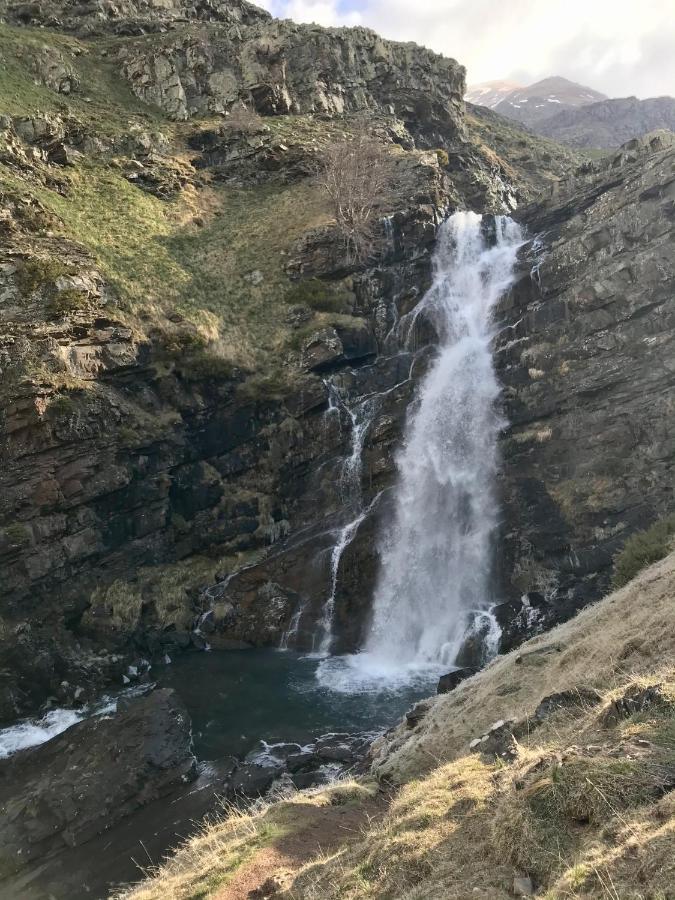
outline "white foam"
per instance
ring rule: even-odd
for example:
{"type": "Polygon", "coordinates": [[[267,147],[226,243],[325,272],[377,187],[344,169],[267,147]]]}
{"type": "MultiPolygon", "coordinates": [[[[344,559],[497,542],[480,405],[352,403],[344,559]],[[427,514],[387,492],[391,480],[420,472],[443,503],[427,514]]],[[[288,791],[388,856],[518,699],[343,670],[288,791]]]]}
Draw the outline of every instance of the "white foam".
{"type": "Polygon", "coordinates": [[[0,759],[8,757],[19,751],[39,745],[60,734],[85,718],[85,712],[78,710],[57,708],[50,711],[40,718],[26,720],[4,729],[0,730],[0,759]]]}
{"type": "Polygon", "coordinates": [[[447,667],[432,664],[410,663],[406,665],[398,665],[389,659],[372,653],[363,652],[358,654],[329,657],[322,660],[317,667],[316,678],[320,687],[342,694],[393,694],[418,688],[422,690],[435,685],[440,675],[447,671],[447,667]]]}

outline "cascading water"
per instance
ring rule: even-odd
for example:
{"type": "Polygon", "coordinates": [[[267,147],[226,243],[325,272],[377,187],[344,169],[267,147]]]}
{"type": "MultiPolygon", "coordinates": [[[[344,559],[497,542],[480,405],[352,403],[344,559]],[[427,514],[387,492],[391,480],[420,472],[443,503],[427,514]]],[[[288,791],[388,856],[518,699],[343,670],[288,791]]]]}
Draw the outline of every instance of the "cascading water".
{"type": "Polygon", "coordinates": [[[321,656],[329,655],[333,642],[333,623],[340,561],[345,550],[351,543],[367,513],[363,508],[363,499],[361,482],[362,470],[362,455],[367,432],[377,408],[377,398],[366,398],[354,409],[348,408],[337,394],[339,402],[349,415],[351,422],[351,453],[343,460],[340,476],[340,487],[342,499],[346,510],[354,516],[339,530],[336,542],[331,552],[330,567],[331,579],[329,593],[324,603],[321,618],[317,625],[314,648],[321,656]]]}
{"type": "Polygon", "coordinates": [[[333,665],[324,667],[318,678],[329,686],[357,689],[370,679],[408,680],[418,674],[437,672],[453,664],[468,629],[482,623],[488,639],[495,639],[488,611],[493,601],[491,589],[491,545],[498,514],[494,488],[497,465],[497,439],[502,423],[495,406],[499,391],[491,353],[493,307],[512,283],[517,251],[522,242],[521,229],[507,217],[496,217],[494,241],[489,241],[481,215],[460,211],[447,220],[439,230],[433,285],[415,310],[400,322],[411,341],[421,316],[433,324],[441,347],[426,375],[407,421],[403,448],[397,460],[398,474],[393,522],[382,541],[380,574],[374,597],[371,628],[363,653],[350,657],[342,678],[333,665]]]}

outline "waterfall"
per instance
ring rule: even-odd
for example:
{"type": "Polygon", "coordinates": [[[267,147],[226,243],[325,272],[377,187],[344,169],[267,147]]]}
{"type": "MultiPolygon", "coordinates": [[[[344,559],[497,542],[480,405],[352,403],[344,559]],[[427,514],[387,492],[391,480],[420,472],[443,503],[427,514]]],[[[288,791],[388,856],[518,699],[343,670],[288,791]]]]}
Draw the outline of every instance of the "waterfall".
{"type": "MultiPolygon", "coordinates": [[[[493,311],[495,304],[512,283],[515,261],[522,237],[519,227],[507,217],[496,217],[492,240],[480,215],[464,211],[451,216],[439,229],[432,286],[416,308],[400,322],[410,342],[422,317],[433,325],[440,345],[408,414],[402,450],[398,455],[393,517],[380,543],[380,570],[373,601],[371,628],[363,652],[349,659],[347,685],[369,678],[408,679],[413,672],[437,672],[452,665],[467,633],[480,630],[494,646],[494,629],[488,609],[493,605],[491,551],[498,512],[495,494],[498,434],[503,424],[495,405],[500,391],[492,361],[493,311]]],[[[338,672],[329,666],[319,676],[340,689],[338,672]]]]}
{"type": "Polygon", "coordinates": [[[368,511],[363,509],[362,476],[362,454],[367,433],[378,406],[377,397],[367,398],[353,409],[347,406],[333,387],[338,402],[347,413],[351,421],[351,451],[342,463],[340,475],[340,490],[342,499],[346,509],[353,517],[339,529],[336,542],[331,552],[330,565],[330,589],[323,605],[322,614],[317,626],[313,650],[318,650],[319,655],[324,656],[330,653],[334,637],[333,632],[335,605],[340,561],[345,550],[351,543],[368,511]]]}

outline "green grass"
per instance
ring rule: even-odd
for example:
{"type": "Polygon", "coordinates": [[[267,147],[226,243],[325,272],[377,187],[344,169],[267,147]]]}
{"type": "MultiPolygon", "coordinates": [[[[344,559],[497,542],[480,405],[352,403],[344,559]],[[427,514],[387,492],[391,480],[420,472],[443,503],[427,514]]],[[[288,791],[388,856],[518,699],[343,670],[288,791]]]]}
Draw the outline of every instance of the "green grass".
{"type": "Polygon", "coordinates": [[[614,559],[613,586],[617,588],[622,587],[635,577],[640,571],[653,563],[665,558],[672,549],[675,541],[675,514],[658,521],[644,531],[639,532],[631,536],[614,559]]]}
{"type": "Polygon", "coordinates": [[[71,114],[98,135],[121,135],[128,131],[130,116],[149,127],[171,127],[158,109],[147,105],[136,98],[129,85],[119,73],[119,62],[100,56],[101,43],[95,46],[72,37],[50,31],[23,27],[17,28],[0,24],[0,113],[15,116],[28,115],[35,112],[71,114]],[[66,98],[43,85],[35,83],[35,77],[30,68],[30,56],[46,44],[61,52],[80,80],[80,88],[66,98]]]}

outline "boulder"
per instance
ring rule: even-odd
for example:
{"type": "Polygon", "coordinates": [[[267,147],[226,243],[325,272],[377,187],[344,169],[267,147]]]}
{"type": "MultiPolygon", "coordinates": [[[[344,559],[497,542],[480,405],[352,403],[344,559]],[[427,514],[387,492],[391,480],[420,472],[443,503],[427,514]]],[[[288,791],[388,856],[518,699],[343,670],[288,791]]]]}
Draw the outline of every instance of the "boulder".
{"type": "Polygon", "coordinates": [[[313,751],[305,751],[289,755],[286,760],[286,768],[292,775],[308,769],[316,768],[320,763],[319,757],[313,751]]]}
{"type": "Polygon", "coordinates": [[[283,768],[282,763],[267,763],[263,764],[255,763],[245,763],[236,769],[227,786],[227,792],[230,797],[237,798],[253,799],[266,793],[277,778],[281,775],[283,768]]]}
{"type": "Polygon", "coordinates": [[[461,682],[474,675],[478,670],[471,667],[457,668],[453,671],[443,675],[439,679],[437,687],[437,694],[443,694],[448,693],[455,689],[461,682]]]}
{"type": "Polygon", "coordinates": [[[596,705],[602,700],[602,695],[594,689],[581,686],[568,690],[551,694],[543,698],[536,709],[533,718],[536,723],[541,723],[560,710],[582,709],[596,705]]]}
{"type": "Polygon", "coordinates": [[[309,338],[303,350],[302,363],[305,369],[311,371],[322,371],[340,362],[344,357],[344,348],[337,331],[333,328],[326,328],[317,332],[309,338]]]}
{"type": "Polygon", "coordinates": [[[669,702],[663,693],[661,684],[643,687],[638,684],[632,684],[621,697],[613,701],[601,716],[601,723],[609,728],[622,720],[635,714],[643,712],[654,706],[660,706],[669,702]]]}
{"type": "Polygon", "coordinates": [[[117,715],[96,717],[79,723],[43,745],[22,752],[0,762],[0,874],[10,874],[35,859],[41,859],[66,846],[77,846],[108,829],[121,819],[180,784],[196,778],[197,767],[192,748],[190,719],[182,703],[172,690],[163,689],[130,700],[120,700],[117,715]]]}
{"type": "Polygon", "coordinates": [[[513,760],[518,754],[518,744],[513,733],[515,726],[515,722],[511,720],[498,720],[481,736],[471,741],[469,748],[471,752],[481,754],[487,758],[493,760],[495,756],[507,762],[513,760]]]}
{"type": "Polygon", "coordinates": [[[430,705],[428,701],[421,701],[416,704],[405,714],[406,722],[406,726],[411,729],[416,727],[424,718],[427,714],[430,708],[430,705]]]}

